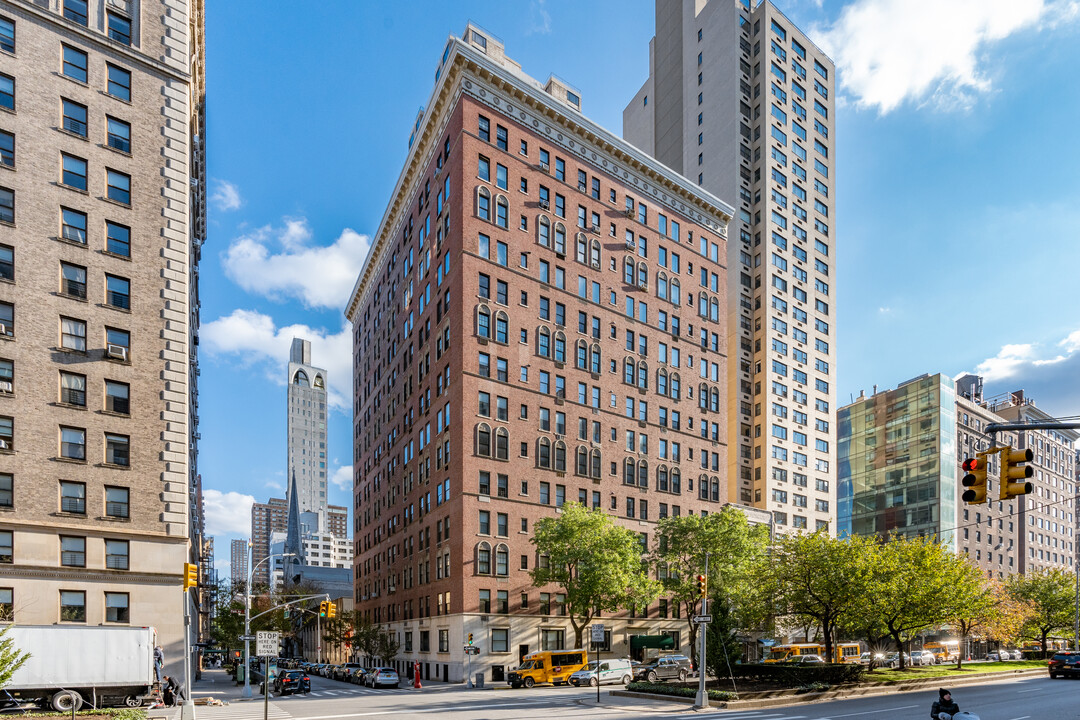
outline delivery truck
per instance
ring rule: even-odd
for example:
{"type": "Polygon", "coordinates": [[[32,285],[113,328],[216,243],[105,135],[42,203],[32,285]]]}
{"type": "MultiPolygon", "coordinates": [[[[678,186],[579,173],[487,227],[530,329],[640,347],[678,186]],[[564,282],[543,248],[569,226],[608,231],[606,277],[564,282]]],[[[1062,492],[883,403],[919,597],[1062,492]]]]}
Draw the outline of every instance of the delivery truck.
{"type": "Polygon", "coordinates": [[[31,656],[14,674],[7,686],[0,690],[0,703],[32,703],[63,712],[79,709],[85,705],[92,707],[117,706],[139,707],[155,694],[154,652],[157,631],[151,627],[52,626],[12,626],[7,636],[18,650],[28,652],[31,656]]]}

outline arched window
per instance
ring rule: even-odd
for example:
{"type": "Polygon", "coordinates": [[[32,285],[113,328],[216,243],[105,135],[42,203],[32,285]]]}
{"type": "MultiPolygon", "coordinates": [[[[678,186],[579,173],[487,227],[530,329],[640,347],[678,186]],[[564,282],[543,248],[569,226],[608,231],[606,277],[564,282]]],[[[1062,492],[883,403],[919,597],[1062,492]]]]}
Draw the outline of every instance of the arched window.
{"type": "Polygon", "coordinates": [[[537,336],[537,352],[541,357],[551,358],[550,339],[550,330],[544,326],[538,327],[537,336]]]}
{"type": "Polygon", "coordinates": [[[657,491],[668,491],[669,487],[668,480],[668,470],[666,465],[660,465],[657,470],[657,491]]]}
{"type": "Polygon", "coordinates": [[[490,575],[491,571],[491,554],[490,545],[486,542],[480,542],[477,547],[477,559],[476,572],[480,575],[490,575]]]}
{"type": "Polygon", "coordinates": [[[504,460],[508,460],[508,431],[504,428],[497,428],[495,432],[496,448],[496,459],[504,460]]]}
{"type": "Polygon", "coordinates": [[[709,482],[707,475],[701,474],[698,479],[699,490],[699,499],[708,500],[709,482]]]}
{"type": "Polygon", "coordinates": [[[637,483],[639,487],[648,488],[648,464],[646,460],[641,460],[638,462],[637,483]]]}
{"type": "Polygon", "coordinates": [[[591,476],[596,479],[601,478],[601,453],[599,449],[594,449],[590,451],[591,469],[591,476]]]}
{"type": "Polygon", "coordinates": [[[477,203],[477,213],[481,220],[490,221],[491,217],[491,207],[490,209],[491,199],[490,192],[484,187],[478,188],[477,203]]]}
{"type": "Polygon", "coordinates": [[[710,306],[709,319],[714,322],[718,322],[719,314],[719,304],[717,298],[710,298],[710,306]]]}
{"type": "Polygon", "coordinates": [[[628,256],[624,258],[624,283],[628,285],[633,285],[634,283],[635,263],[631,257],[628,256]]]}
{"type": "Polygon", "coordinates": [[[648,389],[648,367],[646,361],[639,361],[637,368],[637,384],[640,389],[648,389]]]}
{"type": "Polygon", "coordinates": [[[710,499],[714,502],[719,502],[720,500],[719,480],[717,476],[710,477],[710,499]]]}
{"type": "Polygon", "coordinates": [[[320,389],[325,387],[324,380],[322,376],[317,374],[314,379],[313,384],[315,388],[320,388],[320,389]]]}
{"type": "Polygon", "coordinates": [[[624,382],[627,384],[633,385],[635,381],[635,362],[633,358],[627,357],[624,361],[624,382]]]}
{"type": "Polygon", "coordinates": [[[663,367],[657,370],[657,393],[666,397],[668,390],[668,377],[667,372],[663,367]]]}
{"type": "Polygon", "coordinates": [[[309,380],[307,374],[302,370],[298,370],[294,376],[294,384],[307,386],[309,384],[309,380]]]}
{"type": "Polygon", "coordinates": [[[600,345],[594,343],[591,347],[591,362],[590,369],[593,374],[599,374],[601,370],[602,359],[600,345]]]}
{"type": "Polygon", "coordinates": [[[584,264],[588,264],[588,242],[586,236],[582,233],[577,233],[575,236],[575,258],[577,262],[584,264]]]}
{"type": "Polygon", "coordinates": [[[669,287],[669,301],[676,305],[681,305],[681,287],[678,279],[672,278],[669,287]]]}
{"type": "Polygon", "coordinates": [[[564,256],[566,251],[566,233],[565,228],[562,223],[556,223],[555,229],[554,248],[556,253],[561,256],[564,256]]]}
{"type": "Polygon", "coordinates": [[[590,258],[591,266],[595,269],[599,269],[601,260],[601,246],[599,240],[593,239],[590,243],[590,258]]]}
{"type": "Polygon", "coordinates": [[[482,423],[478,426],[477,433],[477,454],[481,456],[491,457],[491,435],[490,428],[486,423],[482,423]]]}
{"type": "Polygon", "coordinates": [[[502,344],[507,344],[508,340],[508,317],[506,313],[502,311],[498,311],[496,314],[495,341],[502,344]]]}
{"type": "Polygon", "coordinates": [[[699,399],[698,397],[699,409],[704,410],[708,410],[708,386],[704,383],[700,383],[698,389],[699,399]]]}
{"type": "Polygon", "coordinates": [[[648,268],[644,262],[639,262],[637,266],[637,283],[640,288],[647,288],[648,268]]]}
{"type": "Polygon", "coordinates": [[[589,463],[588,450],[583,446],[577,446],[576,453],[575,474],[579,476],[588,477],[589,463]]]}
{"type": "Polygon", "coordinates": [[[560,440],[556,440],[554,447],[554,469],[558,472],[565,472],[566,468],[566,446],[564,442],[560,440]]]}
{"type": "Polygon", "coordinates": [[[704,293],[698,292],[698,314],[703,318],[708,318],[708,296],[704,293]]]}
{"type": "Polygon", "coordinates": [[[657,297],[661,299],[666,300],[668,296],[668,276],[662,271],[657,272],[657,297]]]}
{"type": "Polygon", "coordinates": [[[537,461],[538,467],[549,469],[551,468],[551,445],[547,437],[542,437],[537,440],[537,461]]]}
{"type": "Polygon", "coordinates": [[[678,467],[673,467],[670,472],[671,492],[675,494],[681,494],[681,472],[678,467]]]}
{"type": "Polygon", "coordinates": [[[634,459],[628,457],[624,461],[624,465],[623,480],[624,484],[631,485],[635,484],[635,477],[636,467],[634,459]]]}
{"type": "Polygon", "coordinates": [[[587,370],[589,365],[588,360],[588,355],[589,355],[587,342],[583,340],[578,340],[576,344],[576,356],[575,367],[578,369],[587,370]]]}
{"type": "Polygon", "coordinates": [[[561,331],[556,331],[554,338],[554,361],[560,363],[565,363],[566,343],[565,334],[561,331]]]}
{"type": "Polygon", "coordinates": [[[477,313],[477,333],[479,337],[487,338],[491,338],[491,321],[489,309],[484,305],[479,305],[477,313]]]}
{"type": "Polygon", "coordinates": [[[678,373],[672,373],[669,378],[670,391],[669,395],[672,399],[679,400],[680,398],[680,377],[678,373]]]}
{"type": "Polygon", "coordinates": [[[719,412],[719,392],[717,388],[714,387],[710,389],[709,397],[710,395],[710,410],[713,412],[719,412]]]}
{"type": "Polygon", "coordinates": [[[496,557],[495,572],[496,576],[504,577],[508,575],[508,547],[504,544],[499,544],[496,549],[496,557]]]}
{"type": "Polygon", "coordinates": [[[541,246],[550,248],[551,244],[550,235],[550,222],[546,216],[541,215],[538,220],[538,241],[541,246]]]}
{"type": "Polygon", "coordinates": [[[500,227],[505,229],[508,228],[508,202],[504,196],[500,195],[497,199],[496,204],[496,224],[500,227]]]}

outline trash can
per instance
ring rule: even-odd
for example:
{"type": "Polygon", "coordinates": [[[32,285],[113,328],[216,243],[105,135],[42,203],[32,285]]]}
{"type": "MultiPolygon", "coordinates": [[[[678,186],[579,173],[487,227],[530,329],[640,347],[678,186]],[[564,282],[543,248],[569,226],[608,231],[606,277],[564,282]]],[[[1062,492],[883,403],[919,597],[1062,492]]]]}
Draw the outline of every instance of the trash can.
{"type": "Polygon", "coordinates": [[[475,673],[474,688],[484,688],[484,671],[475,673]]]}

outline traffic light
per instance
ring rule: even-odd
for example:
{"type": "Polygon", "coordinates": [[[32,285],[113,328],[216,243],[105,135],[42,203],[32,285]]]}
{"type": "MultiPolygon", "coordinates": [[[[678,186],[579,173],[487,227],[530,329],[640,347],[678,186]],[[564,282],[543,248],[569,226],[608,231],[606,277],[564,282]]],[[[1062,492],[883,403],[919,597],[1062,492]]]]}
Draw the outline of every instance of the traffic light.
{"type": "Polygon", "coordinates": [[[472,645],[473,643],[473,634],[469,632],[468,637],[467,644],[472,645]]]}
{"type": "Polygon", "coordinates": [[[327,617],[330,619],[336,618],[337,614],[337,608],[335,603],[331,602],[327,602],[327,617]]]}
{"type": "Polygon", "coordinates": [[[328,602],[321,600],[319,608],[319,617],[323,618],[327,617],[327,608],[328,602]]]}
{"type": "Polygon", "coordinates": [[[962,479],[962,485],[967,488],[962,495],[962,500],[969,504],[982,504],[986,502],[987,482],[987,452],[977,452],[975,458],[968,458],[963,461],[962,468],[966,473],[962,479]]]}
{"type": "Polygon", "coordinates": [[[1000,449],[1001,465],[1000,490],[999,499],[1004,500],[1032,492],[1033,484],[1024,480],[1033,476],[1033,468],[1029,465],[1020,465],[1033,460],[1033,453],[1032,449],[1013,450],[1011,446],[1005,446],[1000,449]]]}
{"type": "Polygon", "coordinates": [[[196,564],[190,563],[184,563],[184,582],[183,586],[185,590],[198,586],[198,568],[196,564]]]}
{"type": "Polygon", "coordinates": [[[707,594],[707,579],[705,575],[698,575],[697,578],[698,596],[701,598],[705,598],[707,594]]]}

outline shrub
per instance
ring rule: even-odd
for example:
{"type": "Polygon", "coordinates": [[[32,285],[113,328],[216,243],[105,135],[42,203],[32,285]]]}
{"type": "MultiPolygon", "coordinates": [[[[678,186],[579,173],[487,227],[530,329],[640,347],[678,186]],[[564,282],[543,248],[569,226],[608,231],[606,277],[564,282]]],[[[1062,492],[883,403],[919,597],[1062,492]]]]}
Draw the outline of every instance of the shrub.
{"type": "MultiPolygon", "coordinates": [[[[637,692],[660,695],[693,698],[697,697],[697,689],[680,687],[662,683],[632,682],[627,686],[627,690],[637,692]]],[[[734,693],[728,691],[708,690],[709,700],[722,701],[728,701],[736,699],[734,693]]]]}
{"type": "Polygon", "coordinates": [[[805,665],[778,663],[774,664],[746,664],[731,666],[734,677],[758,682],[773,683],[790,687],[801,687],[816,683],[832,686],[860,681],[865,670],[864,666],[856,664],[835,664],[805,665]]]}
{"type": "Polygon", "coordinates": [[[812,682],[808,684],[800,686],[796,689],[797,693],[823,692],[828,690],[832,687],[828,683],[820,682],[812,682]]]}

